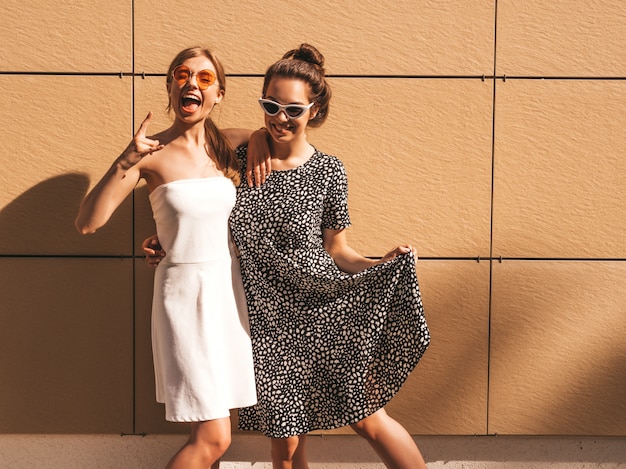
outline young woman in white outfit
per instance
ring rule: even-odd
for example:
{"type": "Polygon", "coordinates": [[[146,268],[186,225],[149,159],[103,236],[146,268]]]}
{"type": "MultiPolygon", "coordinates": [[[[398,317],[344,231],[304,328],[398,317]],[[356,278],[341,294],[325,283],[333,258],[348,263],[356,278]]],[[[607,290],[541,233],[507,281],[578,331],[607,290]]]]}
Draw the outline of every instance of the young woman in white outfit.
{"type": "Polygon", "coordinates": [[[209,116],[215,105],[221,101],[225,92],[225,73],[219,61],[209,50],[195,47],[180,52],[171,63],[167,75],[168,108],[174,116],[174,123],[168,128],[148,138],[147,129],[153,114],[148,114],[131,142],[82,202],[75,224],[81,234],[92,233],[104,225],[141,179],[146,181],[159,239],[168,252],[155,273],[152,321],[152,333],[157,400],[165,404],[166,420],[191,423],[190,439],[168,463],[167,469],[186,469],[216,467],[231,441],[229,410],[256,404],[256,396],[247,309],[239,269],[228,227],[228,219],[236,198],[236,187],[240,182],[239,164],[233,149],[249,139],[251,132],[239,129],[219,130],[209,116]]]}

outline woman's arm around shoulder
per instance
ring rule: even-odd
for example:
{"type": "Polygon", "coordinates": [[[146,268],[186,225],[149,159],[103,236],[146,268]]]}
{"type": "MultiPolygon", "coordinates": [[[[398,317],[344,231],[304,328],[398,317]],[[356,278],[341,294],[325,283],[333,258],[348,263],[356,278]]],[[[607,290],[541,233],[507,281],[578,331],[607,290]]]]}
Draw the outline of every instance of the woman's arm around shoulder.
{"type": "Polygon", "coordinates": [[[246,177],[249,187],[258,187],[264,183],[271,170],[271,156],[268,141],[268,134],[265,128],[254,131],[243,129],[229,128],[222,131],[234,148],[248,143],[246,177]]]}

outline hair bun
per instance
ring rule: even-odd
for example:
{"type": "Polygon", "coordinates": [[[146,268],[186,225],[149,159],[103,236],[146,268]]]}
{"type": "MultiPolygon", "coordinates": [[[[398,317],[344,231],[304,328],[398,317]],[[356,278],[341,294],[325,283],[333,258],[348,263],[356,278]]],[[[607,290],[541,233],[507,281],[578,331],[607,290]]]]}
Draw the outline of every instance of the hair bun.
{"type": "Polygon", "coordinates": [[[313,64],[323,70],[324,64],[324,56],[313,46],[306,43],[302,43],[299,47],[288,52],[282,57],[286,59],[291,58],[307,62],[313,64]]]}
{"type": "Polygon", "coordinates": [[[309,87],[307,94],[310,101],[316,103],[317,111],[307,124],[308,127],[318,127],[325,121],[328,115],[329,103],[332,93],[329,84],[326,79],[326,73],[324,69],[324,56],[313,46],[303,42],[300,46],[285,53],[280,60],[268,67],[264,79],[262,94],[264,98],[274,76],[294,80],[300,80],[306,83],[309,87]]]}

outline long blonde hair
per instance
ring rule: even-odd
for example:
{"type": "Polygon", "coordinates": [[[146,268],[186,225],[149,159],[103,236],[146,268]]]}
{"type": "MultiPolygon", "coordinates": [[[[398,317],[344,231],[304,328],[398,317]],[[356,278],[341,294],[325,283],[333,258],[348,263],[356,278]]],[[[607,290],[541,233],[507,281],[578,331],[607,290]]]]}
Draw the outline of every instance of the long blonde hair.
{"type": "MultiPolygon", "coordinates": [[[[209,116],[205,120],[206,147],[207,155],[214,160],[217,168],[237,186],[240,184],[240,166],[234,150],[231,144],[224,136],[209,116]]],[[[215,69],[220,90],[225,95],[225,84],[226,78],[223,66],[220,61],[209,49],[196,46],[184,50],[178,53],[171,63],[168,69],[166,81],[168,92],[171,85],[173,70],[187,60],[191,58],[203,56],[209,59],[213,65],[215,69]]],[[[168,102],[167,111],[171,111],[171,101],[168,93],[168,102]]]]}

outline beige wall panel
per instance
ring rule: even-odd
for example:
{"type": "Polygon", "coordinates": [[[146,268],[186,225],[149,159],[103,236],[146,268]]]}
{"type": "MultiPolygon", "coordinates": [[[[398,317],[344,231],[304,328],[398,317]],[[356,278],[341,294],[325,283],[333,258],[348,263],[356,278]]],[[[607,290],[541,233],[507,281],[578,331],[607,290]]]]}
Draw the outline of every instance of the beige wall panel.
{"type": "Polygon", "coordinates": [[[102,232],[90,237],[81,237],[74,227],[74,220],[81,200],[89,188],[94,185],[130,140],[131,82],[130,78],[107,77],[0,76],[0,89],[11,89],[11,93],[0,93],[0,106],[8,112],[0,114],[0,154],[3,170],[0,174],[0,254],[120,254],[130,252],[131,220],[130,204],[125,204],[114,216],[102,232]],[[37,114],[22,111],[26,103],[32,102],[34,92],[37,96],[37,114]]]}
{"type": "Polygon", "coordinates": [[[48,2],[37,0],[4,0],[0,6],[0,42],[3,46],[0,67],[1,71],[54,71],[109,72],[131,71],[132,43],[131,0],[113,0],[101,1],[96,4],[79,0],[71,0],[60,2],[48,2]]]}
{"type": "Polygon", "coordinates": [[[257,101],[262,94],[263,77],[251,78],[229,77],[227,83],[227,91],[224,99],[213,115],[213,119],[220,128],[227,128],[232,127],[253,129],[257,129],[264,126],[264,114],[257,101]]]}
{"type": "Polygon", "coordinates": [[[626,11],[622,0],[596,0],[590,1],[580,0],[563,2],[548,2],[540,0],[529,0],[522,2],[510,0],[498,1],[497,37],[497,74],[517,75],[564,76],[626,76],[626,11]]]}
{"type": "Polygon", "coordinates": [[[330,118],[324,127],[310,132],[311,138],[322,150],[340,157],[346,166],[349,179],[349,201],[353,225],[348,236],[352,245],[365,255],[380,256],[397,243],[408,242],[414,244],[420,256],[488,256],[491,178],[491,85],[477,80],[395,80],[333,79],[333,101],[330,118]]]}
{"type": "Polygon", "coordinates": [[[625,82],[555,81],[527,81],[511,80],[497,85],[494,208],[494,255],[509,257],[626,257],[624,190],[626,186],[626,162],[622,151],[626,146],[626,135],[623,131],[626,120],[626,86],[625,82]]]}
{"type": "MultiPolygon", "coordinates": [[[[399,393],[386,407],[387,412],[414,435],[439,434],[470,435],[486,433],[487,388],[488,378],[488,339],[489,263],[468,261],[419,261],[417,268],[426,316],[431,334],[431,344],[420,362],[399,393]]],[[[343,428],[329,433],[351,433],[350,428],[343,428]]]]}
{"type": "Polygon", "coordinates": [[[329,72],[335,74],[476,74],[491,73],[493,66],[494,3],[477,0],[459,2],[451,1],[402,0],[382,5],[375,1],[349,1],[338,7],[336,2],[325,0],[315,2],[280,0],[269,2],[260,2],[227,0],[218,4],[199,5],[191,0],[178,1],[173,9],[172,4],[150,0],[135,1],[135,44],[138,70],[151,72],[163,70],[179,49],[198,44],[211,46],[222,57],[229,73],[263,73],[269,64],[281,57],[283,53],[303,42],[309,42],[317,47],[326,55],[329,72]],[[181,26],[189,23],[190,11],[193,15],[195,28],[181,26]]]}
{"type": "MultiPolygon", "coordinates": [[[[476,80],[347,79],[333,78],[331,82],[333,97],[330,117],[323,127],[309,130],[310,141],[320,149],[340,157],[347,168],[350,184],[350,206],[353,225],[349,232],[350,242],[366,256],[381,256],[395,244],[409,242],[417,246],[420,256],[488,256],[491,177],[491,113],[492,89],[489,83],[476,80]]],[[[226,99],[213,113],[214,120],[221,128],[234,127],[257,128],[264,124],[262,111],[255,100],[261,95],[262,80],[258,78],[228,78],[226,99]]],[[[164,111],[166,100],[163,77],[149,77],[137,81],[136,127],[150,109],[154,111],[155,118],[150,130],[155,132],[169,125],[170,121],[164,111]]],[[[154,230],[145,189],[137,199],[138,224],[136,246],[154,230]]]]}
{"type": "Polygon", "coordinates": [[[2,378],[0,389],[0,433],[116,433],[132,431],[132,261],[115,259],[4,259],[0,262],[0,303],[2,307],[0,318],[0,374],[2,378]]]}
{"type": "Polygon", "coordinates": [[[489,413],[489,432],[503,434],[626,435],[626,340],[626,264],[622,262],[524,262],[506,261],[501,264],[494,264],[491,339],[491,363],[489,413]]]}

